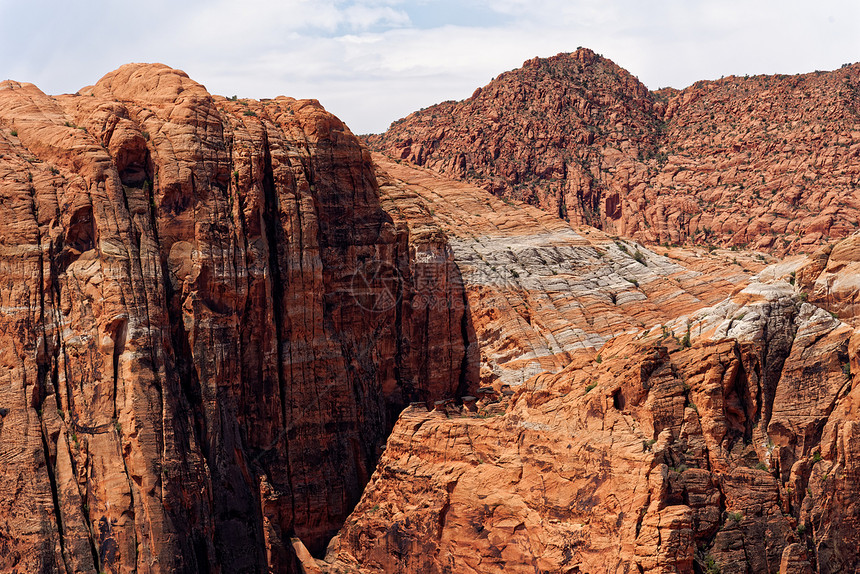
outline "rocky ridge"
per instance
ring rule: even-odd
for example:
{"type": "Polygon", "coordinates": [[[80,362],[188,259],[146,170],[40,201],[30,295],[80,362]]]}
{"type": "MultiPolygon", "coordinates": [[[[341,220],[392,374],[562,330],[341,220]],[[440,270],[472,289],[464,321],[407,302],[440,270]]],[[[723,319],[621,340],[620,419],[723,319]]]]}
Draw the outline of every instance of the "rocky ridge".
{"type": "Polygon", "coordinates": [[[435,276],[448,277],[447,265],[455,264],[465,297],[466,324],[472,367],[479,366],[481,386],[518,385],[537,373],[561,371],[579,351],[594,352],[615,336],[656,327],[723,299],[765,265],[761,258],[724,250],[715,251],[651,250],[635,242],[610,236],[592,227],[574,227],[534,207],[497,197],[471,185],[443,178],[431,170],[402,165],[375,153],[382,207],[409,226],[411,238],[429,234],[445,238],[449,254],[436,269],[424,268],[424,278],[416,281],[429,304],[447,308],[452,302],[445,299],[446,282],[436,283],[435,276]]]}
{"type": "Polygon", "coordinates": [[[857,159],[860,152],[860,65],[847,65],[836,71],[787,76],[730,77],[697,83],[687,89],[650,91],[614,63],[583,48],[574,53],[527,61],[520,69],[504,73],[463,102],[447,102],[422,110],[392,124],[385,134],[365,137],[370,146],[387,154],[481,186],[501,196],[524,200],[575,224],[585,223],[651,244],[715,244],[753,247],[779,253],[805,251],[849,235],[858,226],[858,206],[854,194],[860,182],[857,159]]]}
{"type": "Polygon", "coordinates": [[[333,572],[747,572],[835,572],[856,570],[857,475],[855,386],[857,336],[852,326],[812,303],[805,283],[827,282],[828,271],[857,261],[854,236],[833,247],[836,257],[794,257],[765,267],[762,256],[731,250],[668,251],[672,259],[589,228],[574,229],[532,207],[511,204],[471,186],[375,156],[387,175],[380,189],[383,205],[417,223],[444,227],[461,270],[483,369],[504,374],[475,398],[454,403],[412,406],[401,415],[365,493],[323,560],[309,561],[307,568],[333,572]],[[605,302],[621,280],[644,294],[629,301],[618,295],[611,310],[605,302]],[[553,321],[591,334],[573,343],[546,326],[553,321]],[[564,353],[539,355],[532,341],[559,343],[564,353]],[[517,382],[503,373],[528,373],[528,361],[539,363],[539,374],[517,382]],[[585,320],[590,314],[615,317],[616,324],[585,320]],[[564,265],[552,271],[556,250],[564,252],[564,265]],[[505,257],[504,283],[494,258],[505,257]],[[530,332],[521,328],[524,309],[531,320],[530,332]],[[684,290],[687,284],[703,286],[697,295],[684,290]],[[639,280],[636,289],[617,274],[639,280]],[[549,309],[542,300],[561,302],[549,309]]]}

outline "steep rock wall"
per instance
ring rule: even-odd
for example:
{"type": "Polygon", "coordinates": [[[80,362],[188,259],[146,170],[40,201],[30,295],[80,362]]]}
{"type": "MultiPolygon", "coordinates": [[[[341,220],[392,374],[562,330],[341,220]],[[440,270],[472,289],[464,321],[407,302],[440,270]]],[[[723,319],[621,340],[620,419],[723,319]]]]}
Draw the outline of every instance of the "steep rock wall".
{"type": "Polygon", "coordinates": [[[402,333],[422,330],[402,308],[417,246],[380,206],[370,157],[349,130],[316,102],[280,98],[263,102],[233,101],[213,96],[183,73],[160,65],[127,65],[74,95],[48,97],[32,85],[9,82],[0,85],[0,242],[3,270],[0,388],[0,493],[0,571],[222,572],[288,571],[296,566],[291,537],[298,537],[315,553],[321,550],[357,501],[397,412],[418,393],[427,399],[450,395],[465,382],[461,315],[446,313],[442,322],[431,309],[421,319],[432,326],[427,344],[410,346],[402,333]],[[435,376],[418,380],[400,373],[433,362],[435,376]],[[448,366],[435,363],[432,355],[445,352],[453,357],[448,366]]]}

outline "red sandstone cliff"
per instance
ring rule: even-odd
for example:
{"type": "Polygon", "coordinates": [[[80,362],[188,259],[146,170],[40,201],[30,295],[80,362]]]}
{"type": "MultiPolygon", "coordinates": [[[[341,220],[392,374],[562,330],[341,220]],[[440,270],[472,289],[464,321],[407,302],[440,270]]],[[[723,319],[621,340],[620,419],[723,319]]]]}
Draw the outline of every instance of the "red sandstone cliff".
{"type": "Polygon", "coordinates": [[[386,133],[366,138],[370,146],[385,153],[479,185],[499,195],[525,200],[576,224],[589,223],[610,232],[652,243],[706,243],[743,245],[780,252],[809,250],[815,245],[848,236],[858,226],[858,205],[854,194],[860,183],[860,65],[796,76],[730,77],[715,81],[701,81],[682,91],[666,89],[651,93],[623,69],[585,48],[574,53],[527,61],[520,69],[502,74],[465,101],[438,104],[393,123],[386,133]]]}
{"type": "MultiPolygon", "coordinates": [[[[402,307],[412,284],[410,266],[427,251],[444,255],[444,243],[414,240],[380,208],[371,158],[348,129],[314,102],[282,98],[261,102],[229,101],[212,95],[181,72],[159,65],[127,65],[75,95],[49,97],[31,85],[5,81],[0,87],[0,242],[3,281],[0,350],[0,572],[219,572],[289,571],[294,560],[290,537],[297,536],[313,551],[321,550],[357,500],[398,411],[411,400],[439,398],[467,385],[461,308],[402,307]]],[[[458,297],[455,280],[444,296],[458,297]]]]}

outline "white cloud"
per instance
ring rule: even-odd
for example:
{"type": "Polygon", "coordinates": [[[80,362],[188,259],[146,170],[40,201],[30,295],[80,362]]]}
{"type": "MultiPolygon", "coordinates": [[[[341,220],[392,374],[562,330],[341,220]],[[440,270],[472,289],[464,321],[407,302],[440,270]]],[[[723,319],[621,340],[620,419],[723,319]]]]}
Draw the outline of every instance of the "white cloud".
{"type": "Polygon", "coordinates": [[[34,82],[49,93],[73,91],[127,61],[161,61],[184,70],[215,93],[266,98],[281,94],[317,98],[357,132],[381,131],[392,121],[416,109],[447,99],[462,99],[500,73],[519,66],[524,60],[588,46],[626,68],[652,88],[670,85],[682,88],[697,80],[732,74],[791,73],[837,68],[842,63],[860,59],[860,36],[854,29],[860,20],[860,3],[853,0],[819,0],[815,5],[797,0],[722,0],[718,2],[699,0],[399,0],[248,0],[244,2],[191,0],[180,4],[154,0],[145,7],[108,0],[93,0],[84,6],[65,2],[0,0],[0,19],[8,24],[0,38],[0,76],[34,82]]]}

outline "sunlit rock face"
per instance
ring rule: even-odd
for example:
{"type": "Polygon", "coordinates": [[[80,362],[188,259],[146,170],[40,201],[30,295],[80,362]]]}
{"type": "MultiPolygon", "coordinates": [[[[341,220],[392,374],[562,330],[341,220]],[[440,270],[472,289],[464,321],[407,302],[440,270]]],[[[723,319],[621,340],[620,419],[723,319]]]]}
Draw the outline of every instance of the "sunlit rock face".
{"type": "Polygon", "coordinates": [[[582,49],[506,73],[463,103],[447,103],[409,117],[369,143],[388,154],[372,154],[314,100],[237,100],[214,96],[180,71],[160,65],[126,65],[73,95],[49,97],[32,85],[6,81],[0,91],[0,572],[716,572],[850,572],[858,570],[858,434],[857,239],[853,195],[859,134],[851,95],[858,69],[793,77],[731,78],[653,94],[610,61],[582,49]],[[775,259],[789,250],[815,253],[775,259]]]}
{"type": "MultiPolygon", "coordinates": [[[[461,308],[423,308],[407,300],[413,261],[429,248],[445,253],[444,243],[417,246],[380,206],[371,158],[348,129],[313,100],[232,101],[212,95],[182,72],[159,65],[127,65],[74,95],[49,97],[30,84],[0,84],[0,240],[3,275],[0,358],[0,570],[23,572],[193,572],[288,571],[296,566],[291,537],[300,537],[309,550],[320,553],[356,503],[399,411],[412,400],[446,398],[467,385],[461,308]]],[[[443,298],[462,298],[457,280],[442,284],[443,298]]]]}

